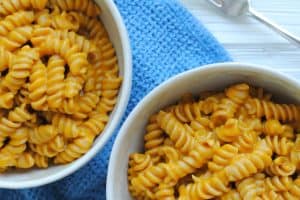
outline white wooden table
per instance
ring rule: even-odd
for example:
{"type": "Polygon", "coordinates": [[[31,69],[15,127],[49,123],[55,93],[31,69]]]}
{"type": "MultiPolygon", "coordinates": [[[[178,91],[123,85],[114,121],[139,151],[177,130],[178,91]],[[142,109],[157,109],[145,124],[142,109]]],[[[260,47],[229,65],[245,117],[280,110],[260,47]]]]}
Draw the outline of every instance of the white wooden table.
{"type": "MultiPolygon", "coordinates": [[[[268,28],[254,19],[248,16],[237,18],[232,18],[225,15],[219,11],[205,0],[181,0],[184,5],[206,26],[225,47],[236,61],[267,65],[293,76],[300,81],[300,46],[294,46],[268,28]]],[[[253,7],[260,11],[265,15],[296,34],[300,37],[300,0],[252,0],[253,7]]]]}

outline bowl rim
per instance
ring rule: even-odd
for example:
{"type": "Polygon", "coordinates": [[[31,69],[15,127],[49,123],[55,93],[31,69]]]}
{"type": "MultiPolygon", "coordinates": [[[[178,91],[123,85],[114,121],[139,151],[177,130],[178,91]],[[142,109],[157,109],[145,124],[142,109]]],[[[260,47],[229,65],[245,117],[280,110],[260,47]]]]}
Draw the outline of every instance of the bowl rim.
{"type": "Polygon", "coordinates": [[[132,55],[129,36],[123,19],[115,3],[109,0],[105,0],[106,4],[109,9],[118,28],[120,33],[120,38],[122,38],[124,65],[124,72],[122,86],[121,85],[122,92],[120,92],[118,98],[118,102],[114,110],[114,120],[111,120],[109,126],[107,125],[100,139],[96,145],[95,142],[93,147],[85,154],[81,157],[77,159],[75,164],[68,166],[60,171],[52,175],[33,180],[25,181],[19,181],[13,182],[1,181],[0,177],[0,188],[7,189],[23,189],[41,186],[57,181],[61,179],[70,175],[82,167],[92,159],[103,147],[107,142],[114,132],[118,126],[126,110],[129,100],[131,94],[132,78],[132,55]]]}
{"type": "Polygon", "coordinates": [[[115,139],[110,156],[108,168],[106,187],[106,200],[113,200],[114,183],[112,182],[114,174],[115,167],[117,162],[117,156],[121,146],[122,146],[122,142],[126,137],[128,129],[131,125],[135,116],[140,112],[141,112],[143,107],[147,105],[152,99],[160,93],[160,91],[172,84],[196,72],[200,73],[203,71],[207,71],[215,69],[221,69],[225,67],[235,71],[242,70],[253,70],[271,74],[275,77],[279,79],[283,79],[287,80],[290,84],[294,85],[300,89],[300,82],[295,79],[295,78],[288,75],[273,68],[262,65],[246,63],[238,62],[226,62],[222,63],[217,63],[200,66],[194,68],[176,75],[165,81],[156,87],[143,98],[134,108],[126,119],[119,131],[118,135],[115,139]]]}

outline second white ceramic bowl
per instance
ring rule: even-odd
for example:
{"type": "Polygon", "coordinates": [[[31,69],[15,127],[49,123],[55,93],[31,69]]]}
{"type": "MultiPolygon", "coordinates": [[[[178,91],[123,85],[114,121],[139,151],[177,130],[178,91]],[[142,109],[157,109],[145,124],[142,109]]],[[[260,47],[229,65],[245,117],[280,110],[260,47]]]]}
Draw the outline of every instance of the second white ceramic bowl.
{"type": "Polygon", "coordinates": [[[123,114],[127,106],[130,95],[131,88],[132,70],[131,50],[130,47],[128,34],[120,14],[112,0],[97,0],[96,1],[102,10],[101,18],[109,34],[109,36],[116,50],[120,69],[120,74],[123,78],[122,86],[119,93],[118,100],[113,112],[111,113],[109,122],[103,132],[96,139],[92,147],[84,156],[69,164],[65,165],[51,166],[46,169],[34,169],[23,171],[18,170],[6,173],[0,175],[0,188],[6,188],[15,189],[33,187],[44,185],[56,181],[69,175],[77,170],[84,165],[96,155],[108,140],[118,125],[123,114]]]}
{"type": "Polygon", "coordinates": [[[203,91],[223,90],[227,86],[231,84],[245,82],[256,86],[263,87],[273,94],[276,100],[284,102],[289,102],[300,103],[300,84],[295,80],[270,68],[250,64],[232,63],[226,63],[222,64],[217,64],[200,67],[173,77],[156,88],[141,101],[131,113],[123,125],[116,139],[111,155],[108,172],[107,181],[107,200],[130,200],[132,199],[128,191],[127,175],[128,161],[129,155],[134,152],[142,152],[144,142],[143,138],[145,131],[145,127],[150,116],[166,106],[175,103],[184,94],[190,92],[196,95],[203,91]]]}

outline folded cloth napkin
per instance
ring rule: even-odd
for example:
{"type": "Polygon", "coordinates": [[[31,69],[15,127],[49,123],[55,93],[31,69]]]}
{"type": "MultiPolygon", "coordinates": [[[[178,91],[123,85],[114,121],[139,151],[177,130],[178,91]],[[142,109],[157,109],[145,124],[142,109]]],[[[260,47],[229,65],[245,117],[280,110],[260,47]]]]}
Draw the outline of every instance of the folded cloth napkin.
{"type": "MultiPolygon", "coordinates": [[[[207,30],[176,0],[115,0],[128,29],[131,42],[133,57],[133,85],[131,98],[126,113],[126,117],[134,107],[146,94],[163,81],[179,73],[198,66],[211,63],[228,61],[231,59],[226,52],[207,30]]],[[[40,200],[45,199],[56,200],[76,199],[80,200],[105,199],[106,177],[109,157],[114,139],[118,131],[114,135],[98,155],[85,166],[75,173],[57,182],[45,186],[32,189],[18,190],[0,190],[0,200],[40,200]]]]}

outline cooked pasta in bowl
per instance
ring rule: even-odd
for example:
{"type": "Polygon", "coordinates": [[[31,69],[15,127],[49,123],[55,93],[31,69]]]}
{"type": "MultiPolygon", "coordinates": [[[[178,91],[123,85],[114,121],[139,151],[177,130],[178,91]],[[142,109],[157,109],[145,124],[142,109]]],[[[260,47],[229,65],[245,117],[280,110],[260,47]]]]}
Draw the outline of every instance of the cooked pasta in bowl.
{"type": "Polygon", "coordinates": [[[300,84],[295,80],[270,68],[250,64],[234,63],[223,63],[210,65],[194,69],[176,76],[158,86],[137,105],[123,125],[113,147],[109,165],[107,181],[107,200],[120,199],[179,199],[183,200],[214,199],[226,200],[241,199],[300,199],[300,180],[298,172],[300,168],[300,84]]]}
{"type": "Polygon", "coordinates": [[[39,186],[58,180],[70,174],[80,168],[97,154],[112,134],[119,122],[126,108],[130,94],[131,82],[131,52],[127,32],[122,19],[113,1],[73,0],[42,0],[38,1],[4,0],[0,4],[0,115],[0,188],[23,188],[39,186]]]}

